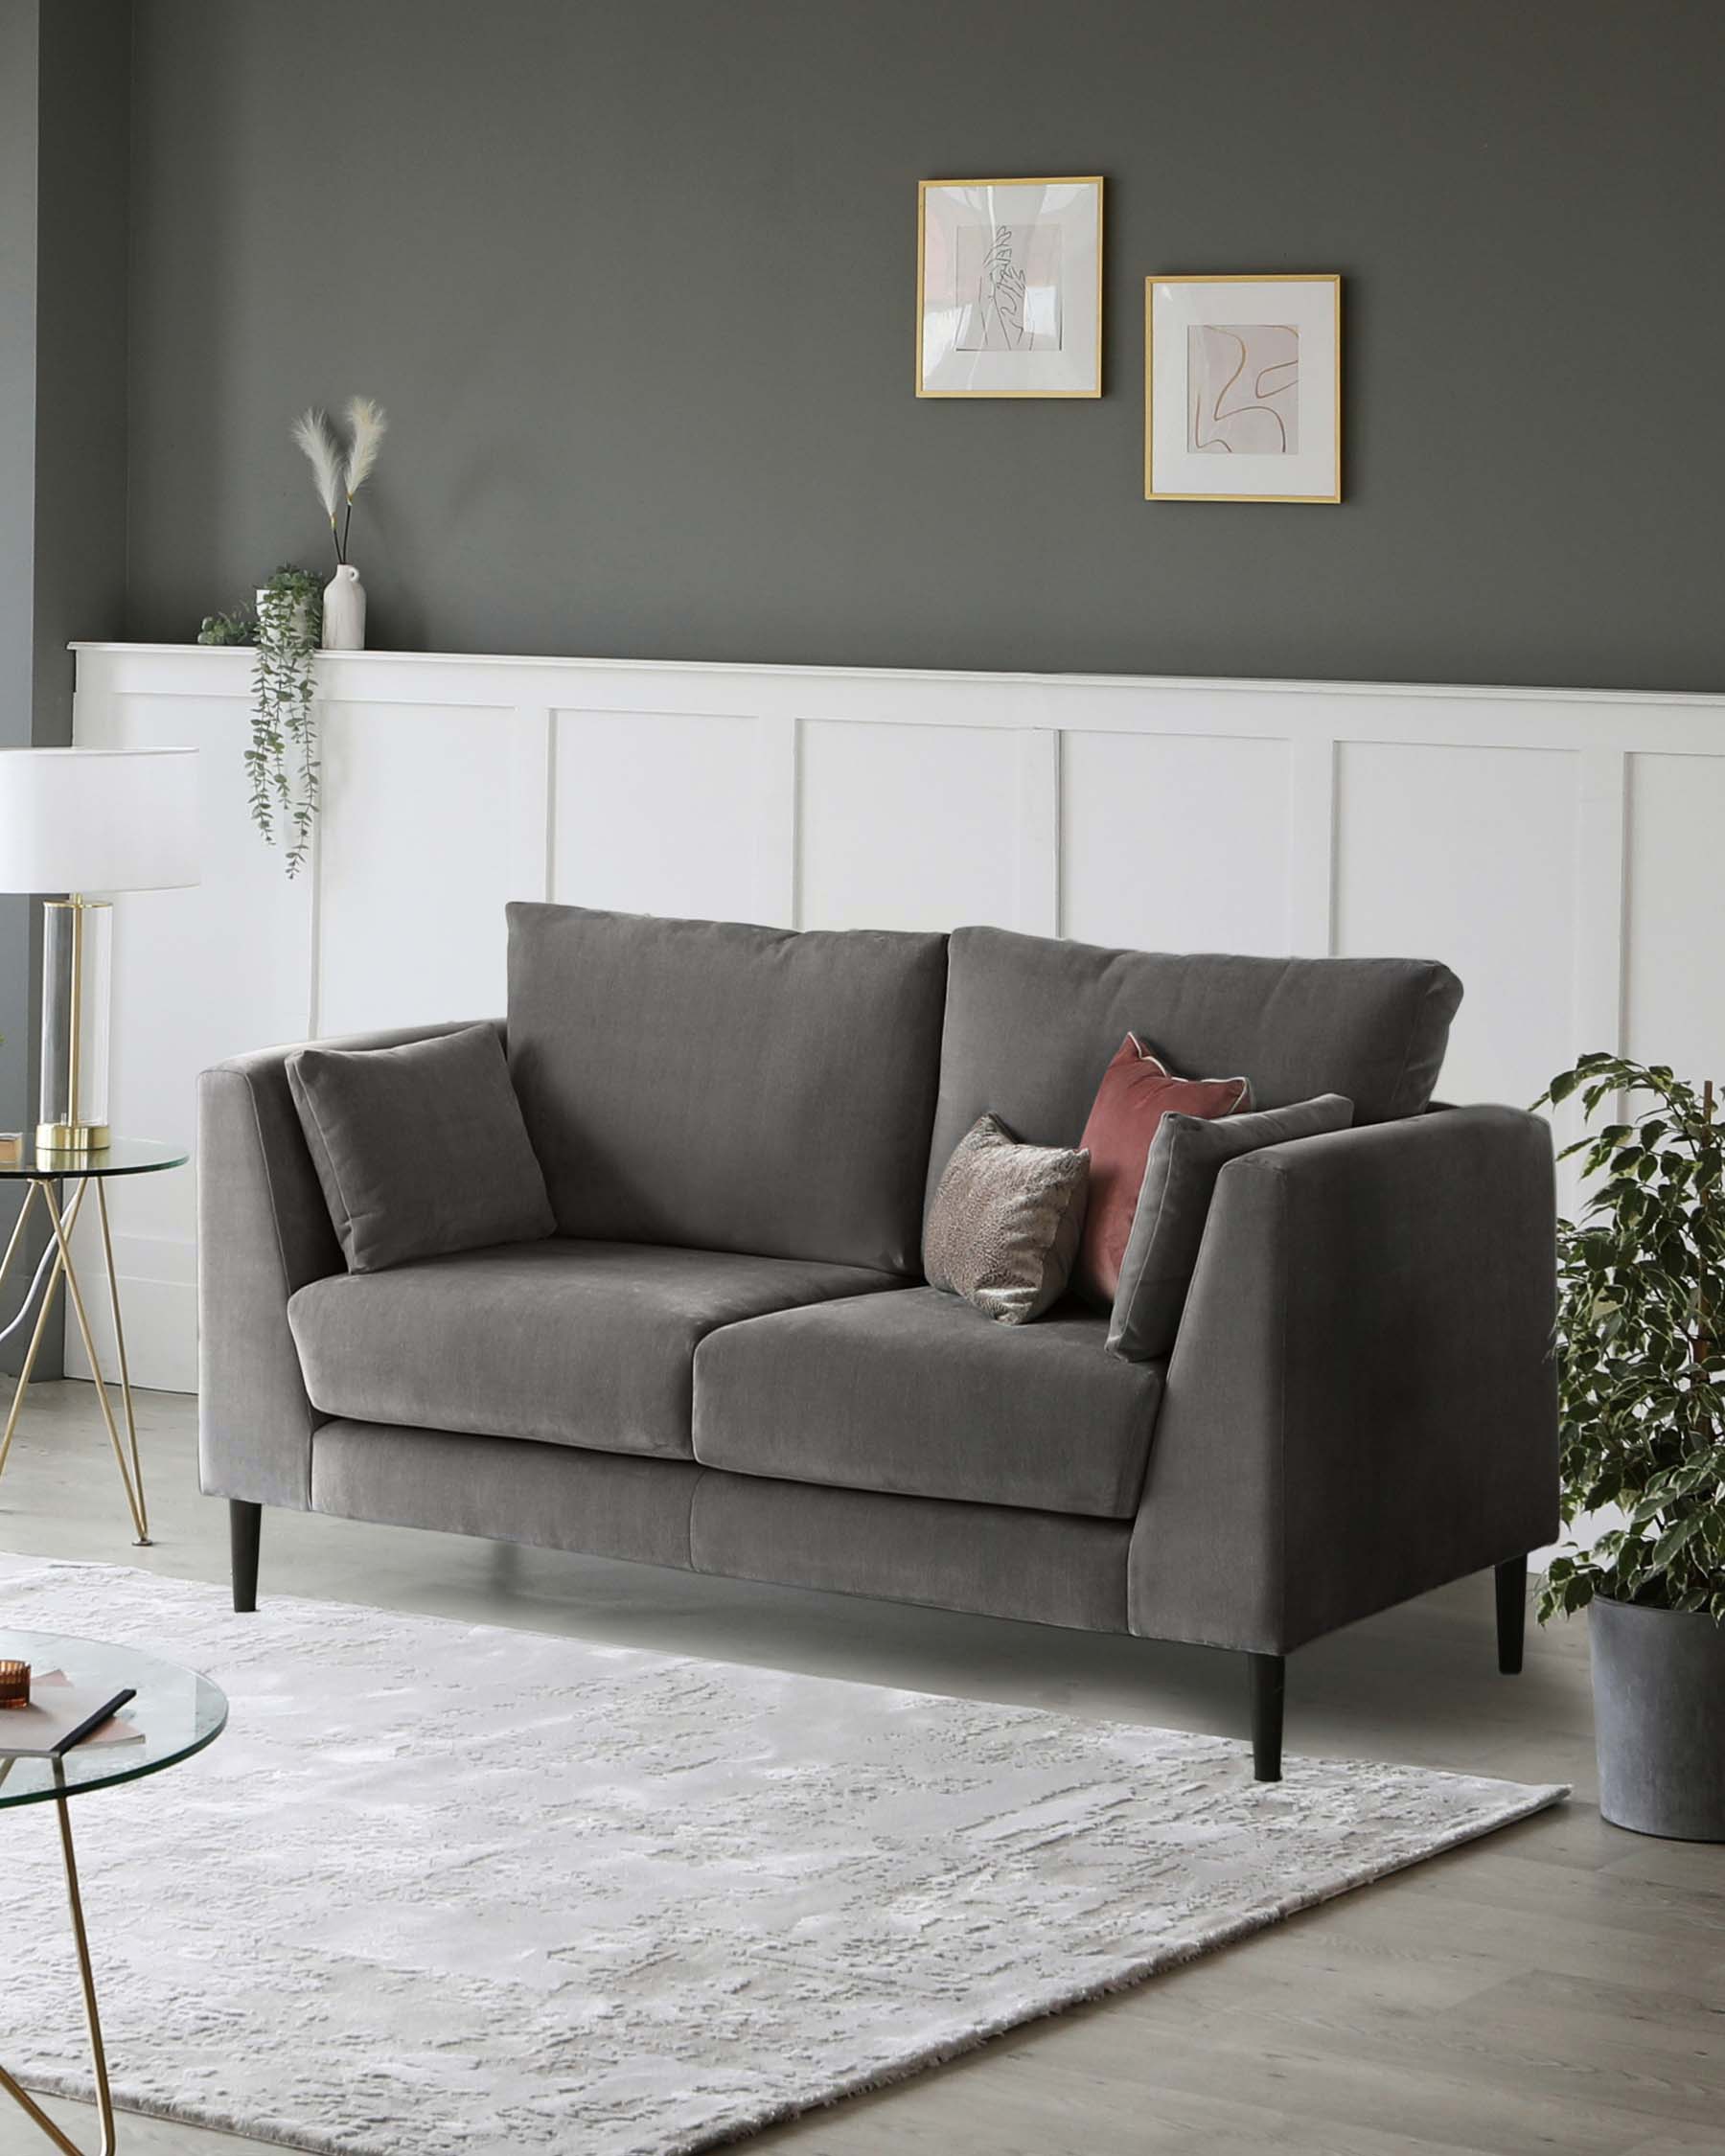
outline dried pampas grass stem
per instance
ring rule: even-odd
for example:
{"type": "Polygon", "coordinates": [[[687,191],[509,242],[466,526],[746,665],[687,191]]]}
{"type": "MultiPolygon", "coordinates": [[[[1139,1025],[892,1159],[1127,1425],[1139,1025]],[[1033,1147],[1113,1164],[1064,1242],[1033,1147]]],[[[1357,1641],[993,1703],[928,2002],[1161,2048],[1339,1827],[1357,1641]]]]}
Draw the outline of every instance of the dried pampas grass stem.
{"type": "Polygon", "coordinates": [[[372,399],[355,396],[348,405],[347,416],[351,436],[345,477],[347,514],[342,536],[342,552],[345,559],[347,530],[350,526],[354,496],[374,469],[387,425],[387,415],[372,399]]]}
{"type": "Polygon", "coordinates": [[[310,408],[293,423],[290,435],[311,465],[315,490],[328,516],[338,563],[345,557],[342,539],[337,528],[337,516],[344,490],[344,470],[341,449],[322,411],[310,408]]]}
{"type": "Polygon", "coordinates": [[[383,409],[369,398],[354,397],[345,410],[351,439],[345,449],[323,411],[310,407],[292,424],[291,437],[311,464],[315,489],[330,522],[333,542],[338,566],[347,561],[347,543],[355,495],[375,468],[388,422],[383,409]]]}

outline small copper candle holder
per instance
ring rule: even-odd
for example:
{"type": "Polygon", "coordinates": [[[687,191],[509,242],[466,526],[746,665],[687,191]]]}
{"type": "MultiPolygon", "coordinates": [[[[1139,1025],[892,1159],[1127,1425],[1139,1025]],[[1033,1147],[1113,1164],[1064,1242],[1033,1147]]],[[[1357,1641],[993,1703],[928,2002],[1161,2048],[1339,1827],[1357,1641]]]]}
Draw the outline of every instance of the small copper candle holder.
{"type": "Polygon", "coordinates": [[[31,1665],[24,1662],[12,1660],[0,1660],[0,1709],[22,1708],[30,1705],[31,1665]]]}

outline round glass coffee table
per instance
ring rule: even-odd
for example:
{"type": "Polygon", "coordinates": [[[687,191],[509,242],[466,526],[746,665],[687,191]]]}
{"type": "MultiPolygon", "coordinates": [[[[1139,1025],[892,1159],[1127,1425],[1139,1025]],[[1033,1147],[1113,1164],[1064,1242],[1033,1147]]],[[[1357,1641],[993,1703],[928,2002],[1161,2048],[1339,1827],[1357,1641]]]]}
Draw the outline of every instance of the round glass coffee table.
{"type": "MultiPolygon", "coordinates": [[[[0,1659],[30,1663],[34,1677],[58,1669],[80,1689],[100,1689],[111,1695],[130,1686],[137,1696],[120,1712],[140,1733],[125,1743],[79,1746],[58,1759],[9,1755],[5,1753],[7,1711],[0,1709],[0,1809],[51,1801],[57,1808],[63,1867],[103,2137],[102,2156],[113,2156],[115,2128],[96,1991],[79,1886],[70,1817],[72,1798],[160,1772],[194,1755],[215,1740],[227,1723],[227,1701],[218,1686],[193,1671],[131,1649],[72,1637],[0,1629],[0,1659]]],[[[65,2156],[83,2154],[4,2067],[0,2067],[0,2085],[65,2156]]]]}
{"type": "Polygon", "coordinates": [[[0,1473],[4,1470],[59,1281],[63,1277],[92,1375],[140,1546],[150,1541],[131,1389],[113,1258],[105,1185],[113,1178],[159,1172],[186,1164],[186,1148],[157,1141],[117,1139],[97,1150],[65,1150],[37,1146],[29,1136],[6,1140],[0,1152],[0,1181],[24,1181],[28,1188],[0,1263],[2,1287],[39,1195],[48,1215],[54,1255],[35,1323],[9,1412],[0,1433],[0,1473]],[[92,1183],[95,1187],[127,1443],[123,1444],[97,1353],[82,1290],[73,1264],[71,1237],[92,1183]],[[63,1194],[66,1184],[77,1185],[68,1202],[63,1194]]]}

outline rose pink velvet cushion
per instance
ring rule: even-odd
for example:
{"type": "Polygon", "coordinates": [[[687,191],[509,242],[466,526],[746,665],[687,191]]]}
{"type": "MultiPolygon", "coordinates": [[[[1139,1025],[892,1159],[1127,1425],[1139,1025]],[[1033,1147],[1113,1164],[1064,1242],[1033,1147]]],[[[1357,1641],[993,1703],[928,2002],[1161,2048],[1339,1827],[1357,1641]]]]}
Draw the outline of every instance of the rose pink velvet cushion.
{"type": "Polygon", "coordinates": [[[1130,1032],[1102,1078],[1079,1144],[1091,1157],[1088,1206],[1071,1285],[1081,1297],[1112,1311],[1151,1146],[1163,1114],[1171,1111],[1211,1121],[1251,1106],[1251,1087],[1246,1078],[1187,1080],[1173,1075],[1130,1032]]]}

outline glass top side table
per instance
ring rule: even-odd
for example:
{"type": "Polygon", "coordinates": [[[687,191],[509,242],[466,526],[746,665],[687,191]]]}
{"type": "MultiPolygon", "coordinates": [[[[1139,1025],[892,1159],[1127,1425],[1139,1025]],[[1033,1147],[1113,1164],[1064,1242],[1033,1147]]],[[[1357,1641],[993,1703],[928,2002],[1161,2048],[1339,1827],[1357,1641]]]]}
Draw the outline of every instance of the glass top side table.
{"type": "MultiPolygon", "coordinates": [[[[129,1649],[73,1637],[0,1630],[0,1658],[28,1662],[35,1673],[60,1668],[81,1687],[135,1690],[136,1697],[122,1712],[142,1733],[128,1743],[79,1746],[59,1759],[17,1758],[4,1754],[6,1711],[0,1709],[0,1809],[48,1801],[56,1804],[64,1874],[103,2138],[102,2156],[113,2156],[116,2133],[95,1984],[79,1885],[69,1809],[71,1797],[146,1777],[191,1757],[219,1736],[227,1718],[227,1702],[219,1687],[194,1671],[129,1649]]],[[[0,2066],[0,2086],[64,2156],[82,2156],[78,2147],[5,2068],[0,2066]]]]}
{"type": "Polygon", "coordinates": [[[4,1284],[38,1197],[45,1206],[52,1233],[52,1263],[17,1386],[0,1435],[0,1473],[4,1472],[58,1285],[62,1277],[95,1383],[103,1418],[113,1449],[140,1547],[149,1544],[148,1519],[105,1193],[108,1179],[158,1172],[184,1165],[189,1156],[184,1148],[149,1140],[117,1140],[100,1149],[71,1151],[38,1146],[27,1136],[0,1145],[0,1181],[24,1181],[28,1188],[0,1263],[0,1289],[4,1284]],[[95,1186],[126,1436],[123,1442],[97,1353],[82,1290],[73,1263],[71,1238],[91,1185],[95,1186]],[[64,1184],[77,1184],[69,1204],[64,1200],[64,1184]]]}

